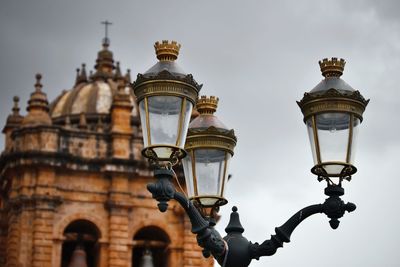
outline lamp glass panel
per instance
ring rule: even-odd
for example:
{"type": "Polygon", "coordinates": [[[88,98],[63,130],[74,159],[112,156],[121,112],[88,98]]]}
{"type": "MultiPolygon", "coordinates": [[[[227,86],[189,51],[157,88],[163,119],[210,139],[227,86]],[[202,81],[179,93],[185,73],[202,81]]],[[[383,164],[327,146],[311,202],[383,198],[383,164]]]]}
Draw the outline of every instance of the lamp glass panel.
{"type": "Polygon", "coordinates": [[[353,164],[354,162],[357,143],[358,139],[358,135],[360,123],[361,123],[359,118],[354,118],[353,123],[353,130],[351,147],[350,152],[350,164],[353,164]]]}
{"type": "Polygon", "coordinates": [[[195,176],[197,179],[197,185],[198,195],[200,198],[200,203],[206,206],[211,206],[215,204],[218,200],[218,198],[206,197],[209,196],[221,197],[222,184],[225,180],[224,174],[226,176],[225,164],[225,160],[230,160],[230,154],[223,150],[215,149],[197,149],[194,151],[195,157],[195,176]]]}
{"type": "MultiPolygon", "coordinates": [[[[346,113],[334,112],[329,113],[324,113],[316,115],[316,125],[319,144],[321,160],[322,163],[331,162],[346,163],[349,138],[350,114],[346,113]]],[[[332,164],[328,164],[323,166],[328,174],[340,174],[343,169],[343,165],[332,164]]]]}
{"type": "MultiPolygon", "coordinates": [[[[183,149],[185,142],[193,106],[192,102],[185,100],[182,98],[174,96],[155,96],[147,98],[148,112],[148,122],[146,116],[146,99],[142,100],[139,104],[140,116],[143,134],[144,145],[145,147],[163,145],[177,146],[183,149]],[[148,134],[148,129],[150,132],[150,140],[148,134]]],[[[153,149],[159,158],[169,158],[172,152],[171,148],[167,147],[158,147],[153,149]]]]}
{"type": "Polygon", "coordinates": [[[307,130],[309,137],[311,148],[313,159],[315,165],[318,164],[318,161],[316,147],[316,141],[314,137],[314,133],[313,126],[312,118],[309,118],[306,122],[307,130]]]}
{"type": "Polygon", "coordinates": [[[186,184],[187,189],[188,197],[191,198],[195,196],[194,174],[192,166],[193,166],[192,161],[193,163],[192,157],[192,153],[189,152],[187,156],[186,157],[182,159],[182,162],[184,173],[186,184]]]}
{"type": "Polygon", "coordinates": [[[146,117],[145,100],[141,100],[143,101],[139,102],[139,111],[141,122],[143,139],[144,143],[144,147],[145,147],[149,146],[148,133],[147,135],[148,127],[146,117]]]}
{"type": "Polygon", "coordinates": [[[192,112],[193,106],[192,102],[186,100],[183,112],[181,126],[180,124],[181,129],[181,133],[179,137],[179,147],[184,148],[185,143],[189,126],[191,116],[192,112]]]}

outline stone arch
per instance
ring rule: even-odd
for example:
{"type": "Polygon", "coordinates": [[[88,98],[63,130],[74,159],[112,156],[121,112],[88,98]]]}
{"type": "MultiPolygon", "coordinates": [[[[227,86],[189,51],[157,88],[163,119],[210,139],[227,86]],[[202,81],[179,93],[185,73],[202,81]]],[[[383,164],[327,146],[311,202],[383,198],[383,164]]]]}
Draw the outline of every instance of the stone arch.
{"type": "Polygon", "coordinates": [[[168,266],[169,262],[170,254],[170,248],[171,238],[164,229],[153,225],[147,225],[135,232],[133,236],[132,263],[131,261],[132,267],[137,267],[142,266],[143,262],[141,261],[151,261],[154,266],[164,267],[168,266]]]}
{"type": "Polygon", "coordinates": [[[86,263],[86,266],[91,267],[98,267],[100,262],[100,245],[99,241],[101,236],[101,232],[97,225],[91,221],[84,219],[79,218],[72,221],[64,228],[63,233],[63,238],[61,254],[60,261],[61,267],[66,267],[77,264],[80,266],[83,259],[86,263]]]}
{"type": "Polygon", "coordinates": [[[147,231],[150,232],[153,232],[157,238],[166,242],[171,243],[171,241],[170,234],[169,236],[166,230],[162,228],[153,224],[150,225],[147,225],[142,227],[135,232],[133,236],[133,240],[134,239],[138,237],[142,234],[143,235],[147,235],[143,232],[147,231]]]}
{"type": "Polygon", "coordinates": [[[57,223],[55,227],[54,226],[54,231],[53,233],[54,239],[62,240],[64,231],[68,225],[75,221],[80,220],[85,220],[90,222],[94,225],[96,226],[99,231],[99,241],[102,241],[106,239],[108,234],[107,230],[105,226],[102,222],[101,218],[94,216],[90,214],[82,213],[75,213],[65,217],[57,223]]]}
{"type": "Polygon", "coordinates": [[[157,228],[165,232],[169,239],[170,243],[176,246],[179,239],[179,238],[176,234],[165,221],[158,221],[154,220],[149,222],[142,221],[134,225],[134,226],[131,230],[129,237],[130,240],[133,240],[135,235],[142,229],[144,228],[151,227],[157,228]]]}

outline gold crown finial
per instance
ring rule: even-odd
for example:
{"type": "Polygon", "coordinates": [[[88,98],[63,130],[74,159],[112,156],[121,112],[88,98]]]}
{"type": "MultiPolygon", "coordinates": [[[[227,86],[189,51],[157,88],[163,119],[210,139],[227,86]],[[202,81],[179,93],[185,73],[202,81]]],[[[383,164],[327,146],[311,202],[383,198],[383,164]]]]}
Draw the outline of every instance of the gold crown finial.
{"type": "Polygon", "coordinates": [[[157,57],[160,61],[173,61],[177,59],[181,45],[174,41],[169,42],[168,40],[163,40],[161,43],[157,41],[154,45],[155,50],[157,57]]]}
{"type": "Polygon", "coordinates": [[[212,96],[209,97],[205,96],[200,96],[202,97],[198,98],[196,106],[197,111],[201,114],[213,114],[216,110],[218,105],[218,101],[219,101],[218,97],[212,96]]]}
{"type": "Polygon", "coordinates": [[[344,68],[346,63],[344,59],[339,59],[335,57],[330,58],[332,59],[324,58],[323,60],[319,61],[320,68],[323,76],[327,78],[330,77],[339,77],[343,74],[344,68]]]}

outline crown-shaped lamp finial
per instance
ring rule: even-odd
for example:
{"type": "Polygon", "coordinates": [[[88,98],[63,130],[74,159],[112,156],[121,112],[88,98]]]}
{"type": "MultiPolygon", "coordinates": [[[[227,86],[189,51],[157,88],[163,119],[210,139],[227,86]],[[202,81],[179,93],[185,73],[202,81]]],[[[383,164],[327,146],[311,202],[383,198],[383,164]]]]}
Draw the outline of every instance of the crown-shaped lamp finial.
{"type": "Polygon", "coordinates": [[[319,62],[320,67],[322,74],[325,78],[332,77],[339,77],[343,74],[344,68],[346,63],[344,59],[339,59],[335,57],[330,58],[332,59],[325,58],[319,62]]]}
{"type": "Polygon", "coordinates": [[[179,51],[181,47],[182,46],[175,41],[168,42],[170,41],[164,39],[161,43],[157,41],[154,45],[155,50],[157,57],[160,61],[173,61],[177,59],[179,54],[179,51]]]}
{"type": "Polygon", "coordinates": [[[202,97],[198,98],[196,106],[197,111],[201,114],[213,114],[216,110],[218,106],[218,104],[219,98],[214,96],[206,97],[208,96],[200,96],[202,97]]]}

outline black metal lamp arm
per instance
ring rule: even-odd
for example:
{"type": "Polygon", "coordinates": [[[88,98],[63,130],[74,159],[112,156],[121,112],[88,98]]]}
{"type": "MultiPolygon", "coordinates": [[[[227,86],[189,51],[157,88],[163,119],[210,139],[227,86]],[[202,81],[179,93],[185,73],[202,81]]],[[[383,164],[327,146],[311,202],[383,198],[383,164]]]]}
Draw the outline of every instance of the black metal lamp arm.
{"type": "Polygon", "coordinates": [[[270,256],[276,253],[277,249],[290,241],[290,236],[297,226],[305,219],[314,214],[323,213],[327,215],[330,219],[330,226],[335,230],[339,225],[339,219],[344,215],[345,211],[351,212],[355,210],[356,206],[352,203],[345,204],[340,197],[344,192],[343,187],[336,185],[329,185],[325,190],[325,194],[329,196],[323,204],[311,205],[300,210],[281,226],[275,229],[276,234],[261,244],[249,242],[246,238],[242,236],[244,229],[241,225],[236,207],[233,208],[229,225],[226,228],[227,236],[223,238],[202,215],[193,204],[184,194],[176,191],[172,182],[173,172],[167,169],[156,169],[155,174],[157,181],[147,186],[148,190],[152,193],[152,197],[158,201],[158,207],[161,212],[165,212],[168,207],[168,203],[171,199],[175,199],[184,209],[190,219],[192,227],[192,232],[197,235],[198,244],[203,248],[203,256],[208,257],[211,253],[221,266],[226,267],[247,267],[250,263],[252,259],[258,259],[262,256],[270,256]]]}
{"type": "Polygon", "coordinates": [[[159,209],[161,212],[165,212],[168,207],[168,200],[174,199],[183,207],[191,222],[192,228],[192,232],[197,235],[197,242],[204,249],[203,254],[208,257],[210,252],[221,265],[224,260],[225,254],[227,247],[226,243],[220,235],[201,214],[196,208],[191,201],[188,200],[185,195],[179,192],[176,192],[175,188],[172,182],[173,172],[167,169],[158,169],[154,171],[157,179],[156,183],[148,184],[147,188],[152,194],[153,198],[157,200],[159,209]]]}
{"type": "Polygon", "coordinates": [[[258,243],[250,244],[251,257],[258,260],[262,256],[270,256],[274,254],[279,247],[283,247],[283,242],[287,243],[290,242],[290,236],[297,226],[304,220],[313,214],[322,213],[326,214],[331,220],[329,221],[331,228],[336,229],[339,225],[339,219],[344,215],[345,211],[350,212],[354,211],[356,209],[356,205],[349,202],[346,204],[341,200],[340,196],[344,194],[344,190],[340,186],[332,185],[325,188],[325,193],[329,196],[323,204],[318,204],[309,206],[302,209],[295,214],[281,226],[276,228],[275,229],[276,234],[271,236],[271,239],[264,241],[260,246],[258,243]]]}

